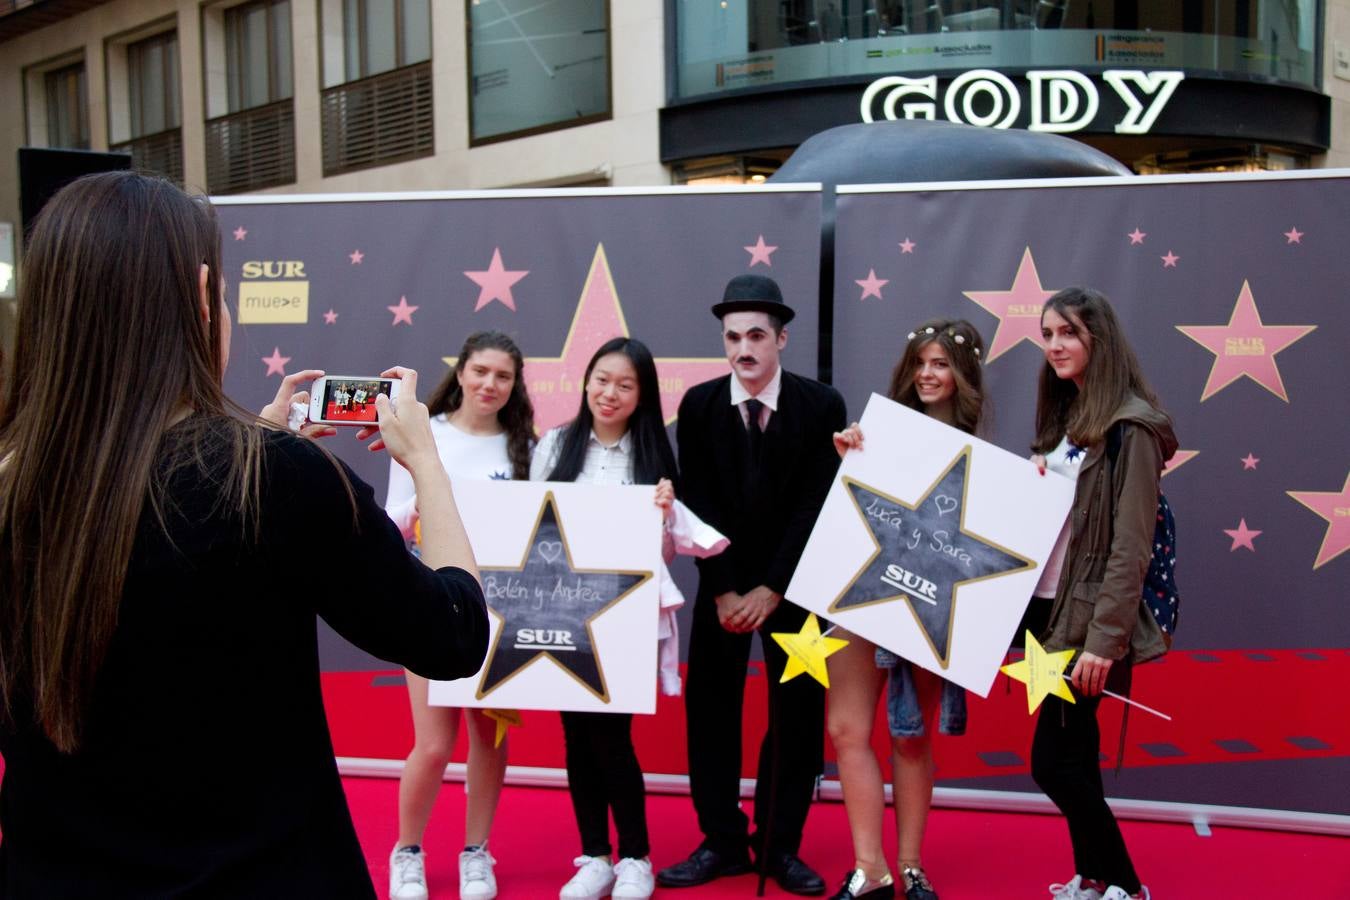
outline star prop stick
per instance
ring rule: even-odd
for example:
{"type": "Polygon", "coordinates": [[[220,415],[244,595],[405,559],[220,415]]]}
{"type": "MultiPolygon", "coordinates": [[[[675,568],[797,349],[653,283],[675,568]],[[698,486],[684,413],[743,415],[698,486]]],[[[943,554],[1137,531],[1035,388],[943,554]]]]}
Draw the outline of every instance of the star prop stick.
{"type": "MultiPolygon", "coordinates": [[[[1117,693],[1103,689],[1102,693],[1107,696],[1114,698],[1148,713],[1169,721],[1173,720],[1171,716],[1162,712],[1117,693]]],[[[1062,678],[1066,681],[1070,680],[1071,676],[1067,674],[1062,674],[1062,678]]]]}
{"type": "Polygon", "coordinates": [[[484,709],[484,715],[488,718],[494,720],[496,724],[494,747],[500,747],[510,728],[522,726],[522,718],[519,710],[497,709],[484,709]]]}
{"type": "Polygon", "coordinates": [[[815,614],[811,612],[798,633],[785,632],[770,634],[787,655],[787,661],[779,683],[784,683],[804,672],[808,674],[828,689],[830,685],[825,659],[848,644],[847,640],[827,637],[830,630],[822,634],[815,614]]]}
{"type": "MultiPolygon", "coordinates": [[[[1028,713],[1034,713],[1047,695],[1053,694],[1071,703],[1077,702],[1069,686],[1071,676],[1065,671],[1075,652],[1071,649],[1048,654],[1028,629],[1025,633],[1026,645],[1026,657],[1021,661],[1001,667],[1001,671],[1014,679],[1027,685],[1028,713]]],[[[1171,716],[1112,691],[1102,690],[1104,694],[1171,722],[1171,716]]]]}

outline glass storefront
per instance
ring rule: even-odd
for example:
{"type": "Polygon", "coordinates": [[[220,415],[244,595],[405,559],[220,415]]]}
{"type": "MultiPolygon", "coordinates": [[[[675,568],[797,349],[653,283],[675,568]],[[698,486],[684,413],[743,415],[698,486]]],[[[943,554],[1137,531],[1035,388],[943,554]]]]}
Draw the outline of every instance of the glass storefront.
{"type": "Polygon", "coordinates": [[[745,88],[768,87],[813,80],[987,68],[1166,69],[1213,73],[1317,88],[1316,44],[1321,5],[1313,0],[908,0],[671,0],[676,20],[677,64],[672,92],[676,98],[706,97],[745,88]]]}

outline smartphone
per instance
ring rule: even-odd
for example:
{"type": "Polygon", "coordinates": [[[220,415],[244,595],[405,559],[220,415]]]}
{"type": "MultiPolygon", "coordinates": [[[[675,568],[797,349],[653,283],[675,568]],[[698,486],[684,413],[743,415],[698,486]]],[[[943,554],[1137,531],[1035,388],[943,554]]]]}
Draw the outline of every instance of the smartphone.
{"type": "Polygon", "coordinates": [[[364,376],[326,376],[315,380],[310,390],[310,402],[308,418],[311,422],[333,425],[368,425],[377,423],[375,398],[381,393],[393,400],[398,396],[400,381],[396,379],[364,376]]]}

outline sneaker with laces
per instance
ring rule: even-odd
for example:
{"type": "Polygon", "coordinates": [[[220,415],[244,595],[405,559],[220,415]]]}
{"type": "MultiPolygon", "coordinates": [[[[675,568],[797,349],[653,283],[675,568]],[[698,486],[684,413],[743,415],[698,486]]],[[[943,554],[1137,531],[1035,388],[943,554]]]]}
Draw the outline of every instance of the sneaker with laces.
{"type": "Polygon", "coordinates": [[[390,855],[390,881],[389,896],[390,900],[427,900],[428,896],[425,875],[425,857],[419,846],[397,847],[390,855]]]}
{"type": "Polygon", "coordinates": [[[647,900],[654,892],[655,883],[650,858],[622,858],[613,868],[615,879],[612,889],[611,897],[615,900],[647,900]]]}
{"type": "Polygon", "coordinates": [[[493,900],[497,895],[497,887],[493,867],[496,860],[487,852],[486,843],[464,851],[459,854],[459,895],[462,900],[493,900]]]}
{"type": "Polygon", "coordinates": [[[1082,876],[1077,874],[1066,884],[1052,883],[1049,887],[1050,896],[1056,900],[1102,900],[1102,893],[1094,888],[1084,885],[1082,876]]]}
{"type": "Polygon", "coordinates": [[[1151,896],[1149,890],[1146,886],[1141,886],[1140,892],[1136,895],[1128,894],[1123,888],[1113,885],[1108,887],[1106,891],[1102,896],[1102,900],[1137,900],[1151,900],[1151,896]]]}
{"type": "Polygon", "coordinates": [[[574,859],[574,864],[578,869],[577,873],[564,885],[560,892],[560,900],[599,900],[609,894],[615,882],[614,868],[608,858],[582,855],[574,859]]]}

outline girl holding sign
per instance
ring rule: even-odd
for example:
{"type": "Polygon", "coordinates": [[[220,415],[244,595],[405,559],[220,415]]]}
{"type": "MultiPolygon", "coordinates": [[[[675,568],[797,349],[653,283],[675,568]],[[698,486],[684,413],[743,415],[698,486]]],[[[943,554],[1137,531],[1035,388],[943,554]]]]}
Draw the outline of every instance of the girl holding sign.
{"type": "MultiPolygon", "coordinates": [[[[596,484],[655,484],[655,501],[668,519],[674,503],[675,456],[668,438],[661,409],[657,371],[650,351],[640,341],[619,337],[604,343],[589,361],[584,380],[585,395],[575,420],[550,431],[540,440],[531,469],[531,479],[596,484]]],[[[580,835],[582,854],[573,861],[579,871],[560,890],[560,900],[595,900],[610,895],[616,900],[642,900],[652,895],[654,887],[645,805],[645,786],[631,736],[632,714],[562,711],[568,784],[580,835]],[[608,821],[611,809],[619,839],[617,864],[612,863],[608,821]]],[[[666,590],[662,592],[663,620],[674,609],[666,610],[666,590]]],[[[674,554],[667,538],[666,560],[674,554]]]]}
{"type": "MultiPolygon", "coordinates": [[[[431,428],[442,464],[451,477],[482,479],[528,479],[533,429],[533,409],[522,378],[523,356],[514,341],[502,332],[485,331],[468,336],[454,366],[428,400],[431,428]]],[[[457,738],[461,709],[428,705],[428,681],[410,671],[406,675],[416,740],[399,781],[399,838],[390,859],[390,900],[427,900],[422,839],[457,738]]],[[[490,830],[501,792],[507,760],[506,739],[495,745],[496,723],[480,709],[465,710],[469,739],[466,785],[465,846],[459,857],[460,900],[490,900],[496,896],[494,861],[486,849],[490,830]]],[[[411,478],[401,466],[391,465],[386,511],[410,541],[418,524],[417,499],[411,478]]]]}
{"type": "Polygon", "coordinates": [[[1072,705],[1050,695],[1041,705],[1032,746],[1032,777],[1067,818],[1077,872],[1068,883],[1051,885],[1052,896],[1069,900],[1123,900],[1150,895],[1138,879],[1115,818],[1104,798],[1099,761],[1100,736],[1096,715],[1103,688],[1127,694],[1132,666],[1166,653],[1166,637],[1141,599],[1143,580],[1151,559],[1162,465],[1178,448],[1170,420],[1147,383],[1106,296],[1087,288],[1068,288],[1046,300],[1041,320],[1046,362],[1040,374],[1033,462],[1076,479],[1074,507],[1036,592],[1050,612],[1040,640],[1048,651],[1078,650],[1070,678],[1079,698],[1072,705]]]}
{"type": "MultiPolygon", "coordinates": [[[[826,659],[831,683],[826,724],[836,751],[841,786],[855,851],[855,866],[831,900],[890,900],[897,895],[881,843],[885,803],[883,776],[870,742],[877,703],[886,685],[899,850],[898,863],[906,900],[938,900],[921,863],[921,846],[931,802],[933,783],[932,733],[936,725],[944,734],[959,735],[966,729],[965,690],[849,632],[849,644],[826,659]]],[[[984,341],[967,321],[939,319],[926,322],[908,336],[908,343],[893,374],[888,396],[893,400],[973,435],[978,429],[984,410],[981,359],[984,341]]],[[[833,437],[840,455],[863,446],[863,433],[856,422],[833,437]]]]}

